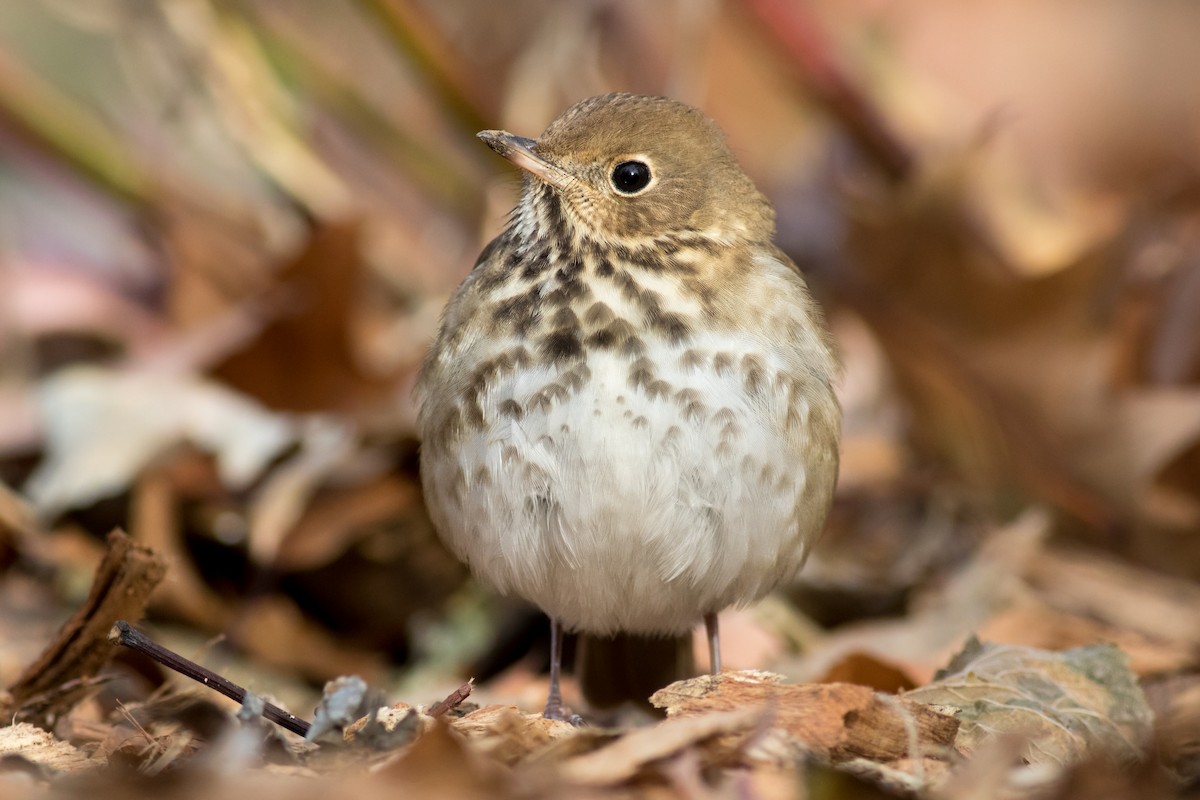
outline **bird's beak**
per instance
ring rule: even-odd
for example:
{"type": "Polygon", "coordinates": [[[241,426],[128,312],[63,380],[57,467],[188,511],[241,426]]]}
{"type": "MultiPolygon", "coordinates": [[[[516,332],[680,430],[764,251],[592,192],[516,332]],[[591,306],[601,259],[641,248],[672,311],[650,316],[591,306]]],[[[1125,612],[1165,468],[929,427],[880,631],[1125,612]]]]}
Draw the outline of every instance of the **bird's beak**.
{"type": "Polygon", "coordinates": [[[478,133],[477,137],[484,141],[494,151],[528,173],[553,186],[563,188],[572,180],[570,175],[560,167],[542,158],[533,151],[536,141],[501,130],[486,130],[478,133]]]}

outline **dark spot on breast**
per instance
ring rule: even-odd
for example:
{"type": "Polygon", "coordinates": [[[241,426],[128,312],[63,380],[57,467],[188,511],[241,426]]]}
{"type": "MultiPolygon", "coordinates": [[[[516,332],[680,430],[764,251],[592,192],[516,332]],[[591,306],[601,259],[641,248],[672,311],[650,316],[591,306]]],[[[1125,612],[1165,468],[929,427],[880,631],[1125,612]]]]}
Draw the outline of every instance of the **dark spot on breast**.
{"type": "Polygon", "coordinates": [[[523,345],[511,351],[514,365],[517,369],[528,367],[532,362],[532,356],[528,349],[523,345]]]}
{"type": "Polygon", "coordinates": [[[634,336],[630,336],[621,348],[621,352],[628,356],[634,357],[643,355],[646,349],[643,341],[638,337],[634,336]]]}
{"type": "Polygon", "coordinates": [[[426,444],[443,446],[458,441],[461,437],[463,432],[462,413],[458,408],[454,408],[441,417],[438,424],[434,427],[430,439],[426,444]]]}
{"type": "Polygon", "coordinates": [[[480,254],[473,268],[477,275],[475,285],[479,290],[485,292],[494,291],[505,284],[513,276],[515,267],[520,262],[511,246],[506,248],[510,241],[506,234],[492,240],[480,254]]]}
{"type": "Polygon", "coordinates": [[[541,207],[543,214],[543,221],[547,229],[546,233],[556,242],[565,242],[569,240],[565,219],[559,198],[549,187],[545,187],[540,195],[541,207]]]}
{"type": "Polygon", "coordinates": [[[688,247],[695,249],[710,255],[715,255],[728,245],[723,245],[706,236],[698,234],[698,232],[688,238],[688,247]]]}
{"type": "Polygon", "coordinates": [[[550,319],[550,325],[555,328],[560,329],[568,329],[577,328],[579,324],[578,318],[574,311],[568,306],[563,306],[556,311],[550,319]]]}
{"type": "Polygon", "coordinates": [[[713,283],[704,281],[690,276],[682,279],[683,288],[698,299],[706,315],[712,318],[716,313],[716,301],[717,291],[713,283]]]}
{"type": "Polygon", "coordinates": [[[646,321],[650,327],[663,333],[671,344],[679,344],[690,336],[690,328],[680,315],[670,312],[665,312],[657,305],[646,307],[646,321]]]}
{"type": "Polygon", "coordinates": [[[568,389],[575,391],[579,390],[591,377],[591,371],[586,364],[580,361],[575,366],[561,374],[557,381],[568,389]]]}
{"type": "Polygon", "coordinates": [[[719,434],[721,443],[730,443],[739,435],[740,431],[734,412],[728,408],[723,408],[713,416],[713,423],[720,426],[719,434]]]}
{"type": "Polygon", "coordinates": [[[631,365],[628,380],[630,386],[635,388],[648,386],[655,378],[653,364],[646,357],[641,357],[631,365]]]}
{"type": "Polygon", "coordinates": [[[609,349],[624,349],[625,345],[634,337],[634,329],[628,321],[620,318],[615,318],[605,327],[597,330],[588,337],[587,344],[596,348],[609,349]]]}
{"type": "Polygon", "coordinates": [[[614,313],[607,304],[598,301],[592,304],[585,313],[584,318],[584,322],[589,325],[596,326],[608,325],[615,317],[614,313]]]}
{"type": "Polygon", "coordinates": [[[466,477],[464,471],[460,465],[456,470],[451,483],[451,496],[460,505],[466,489],[466,477]]]}
{"type": "Polygon", "coordinates": [[[482,385],[512,371],[514,364],[513,352],[504,352],[482,362],[477,369],[471,387],[477,391],[482,390],[482,385]],[[478,390],[475,388],[479,384],[478,390]]]}
{"type": "Polygon", "coordinates": [[[583,347],[578,331],[573,329],[560,329],[549,334],[542,340],[540,351],[543,356],[552,361],[561,361],[581,357],[583,353],[583,347]]]}
{"type": "Polygon", "coordinates": [[[762,390],[765,382],[765,369],[762,360],[757,356],[749,354],[742,358],[742,367],[744,384],[748,392],[752,393],[757,393],[762,390]]]}
{"type": "Polygon", "coordinates": [[[532,280],[537,278],[547,271],[551,265],[550,248],[544,244],[529,253],[520,257],[521,271],[521,277],[526,280],[532,280]]]}
{"type": "Polygon", "coordinates": [[[633,277],[624,271],[616,273],[614,278],[624,297],[628,300],[642,302],[643,290],[633,277]]]}
{"type": "Polygon", "coordinates": [[[509,398],[501,403],[498,410],[501,415],[508,417],[515,421],[519,420],[524,416],[524,411],[520,403],[513,399],[509,398]]]}
{"type": "Polygon", "coordinates": [[[591,296],[591,291],[581,279],[575,277],[560,282],[558,286],[545,295],[544,301],[551,306],[567,305],[574,300],[591,296]]]}
{"type": "Polygon", "coordinates": [[[478,486],[485,487],[490,485],[492,481],[492,477],[490,469],[485,465],[480,465],[475,471],[472,478],[472,482],[478,486]]]}
{"type": "Polygon", "coordinates": [[[736,416],[732,409],[726,407],[719,410],[713,417],[714,424],[724,426],[736,424],[736,416]]]}
{"type": "Polygon", "coordinates": [[[681,367],[685,369],[699,369],[704,365],[705,357],[702,353],[695,349],[690,348],[681,354],[679,362],[681,367]]]}
{"type": "Polygon", "coordinates": [[[760,484],[765,485],[769,485],[773,484],[775,480],[774,469],[770,464],[764,464],[760,470],[758,479],[760,484]]]}
{"type": "Polygon", "coordinates": [[[732,355],[728,353],[716,353],[713,358],[713,366],[714,370],[718,376],[723,376],[732,372],[734,360],[732,355]]]}
{"type": "Polygon", "coordinates": [[[475,397],[471,397],[464,403],[463,416],[466,425],[472,429],[478,429],[484,427],[486,421],[482,406],[475,397]]]}
{"type": "Polygon", "coordinates": [[[539,295],[536,289],[507,298],[496,305],[493,314],[493,318],[496,322],[510,325],[518,335],[524,335],[533,327],[539,316],[538,303],[539,295]]]}
{"type": "Polygon", "coordinates": [[[528,408],[536,408],[544,412],[550,411],[554,404],[566,400],[570,397],[571,392],[567,385],[560,381],[554,381],[547,384],[528,399],[528,408]]]}
{"type": "Polygon", "coordinates": [[[615,275],[615,269],[609,259],[605,257],[601,257],[599,260],[595,269],[595,274],[601,277],[610,278],[615,275]]]}
{"type": "Polygon", "coordinates": [[[570,281],[580,278],[584,270],[584,266],[583,261],[579,254],[575,253],[571,257],[568,262],[557,270],[556,275],[560,281],[570,281]]]}
{"type": "Polygon", "coordinates": [[[617,343],[616,337],[609,328],[604,328],[589,335],[585,341],[586,345],[592,348],[601,349],[612,349],[617,343]]]}
{"type": "Polygon", "coordinates": [[[649,424],[648,420],[645,416],[639,415],[634,419],[632,423],[635,429],[643,429],[647,428],[649,424]]]}
{"type": "Polygon", "coordinates": [[[646,386],[645,390],[647,394],[651,399],[664,398],[670,395],[672,391],[670,384],[662,380],[655,380],[646,386]]]}
{"type": "Polygon", "coordinates": [[[674,400],[681,409],[685,409],[692,404],[699,404],[701,401],[701,396],[698,390],[691,388],[684,388],[675,393],[674,400]]]}
{"type": "Polygon", "coordinates": [[[674,239],[669,237],[661,237],[655,240],[655,248],[665,255],[673,255],[681,249],[681,244],[674,239]]]}

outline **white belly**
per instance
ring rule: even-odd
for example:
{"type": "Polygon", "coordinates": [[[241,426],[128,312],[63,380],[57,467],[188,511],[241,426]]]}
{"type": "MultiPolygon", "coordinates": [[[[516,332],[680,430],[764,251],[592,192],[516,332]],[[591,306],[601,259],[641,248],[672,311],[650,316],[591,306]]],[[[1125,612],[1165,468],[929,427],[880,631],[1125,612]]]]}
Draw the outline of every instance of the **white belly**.
{"type": "MultiPolygon", "coordinates": [[[[445,451],[426,452],[422,459],[427,502],[443,538],[477,576],[500,591],[523,596],[570,628],[592,632],[680,632],[693,626],[702,613],[756,600],[797,573],[824,517],[832,488],[837,454],[824,454],[806,469],[799,450],[807,446],[809,401],[794,378],[785,378],[761,340],[707,342],[702,334],[688,345],[702,360],[683,361],[680,347],[659,342],[644,353],[655,365],[655,383],[630,385],[630,357],[612,352],[589,353],[586,372],[562,376],[556,367],[533,367],[507,375],[479,399],[487,424],[445,451]],[[763,367],[759,389],[748,393],[740,359],[755,352],[763,367]],[[716,351],[730,356],[734,367],[718,374],[711,361],[716,351]],[[507,400],[523,409],[517,417],[502,412],[507,400]],[[566,385],[566,392],[546,388],[566,385]]],[[[512,344],[499,341],[492,352],[512,344]]]]}

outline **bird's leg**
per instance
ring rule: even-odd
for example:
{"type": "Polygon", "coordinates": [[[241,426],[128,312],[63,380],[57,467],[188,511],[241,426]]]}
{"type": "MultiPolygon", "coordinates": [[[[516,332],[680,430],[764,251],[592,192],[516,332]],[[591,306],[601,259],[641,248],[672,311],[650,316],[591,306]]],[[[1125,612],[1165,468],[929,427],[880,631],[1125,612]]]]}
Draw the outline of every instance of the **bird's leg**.
{"type": "Polygon", "coordinates": [[[544,718],[566,721],[570,721],[572,715],[563,703],[560,687],[560,682],[563,640],[563,632],[557,620],[551,617],[550,621],[551,639],[550,670],[548,698],[543,714],[544,718]]]}
{"type": "Polygon", "coordinates": [[[710,660],[710,670],[711,674],[716,675],[720,673],[721,669],[720,646],[718,622],[717,612],[710,612],[703,615],[706,630],[710,660]]]}

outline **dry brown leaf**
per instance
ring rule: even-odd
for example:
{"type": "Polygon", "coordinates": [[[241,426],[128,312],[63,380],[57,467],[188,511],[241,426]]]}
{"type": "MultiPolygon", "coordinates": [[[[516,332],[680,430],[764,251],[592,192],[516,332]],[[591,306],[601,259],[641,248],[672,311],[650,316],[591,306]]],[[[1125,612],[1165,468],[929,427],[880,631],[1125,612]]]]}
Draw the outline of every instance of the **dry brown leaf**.
{"type": "Polygon", "coordinates": [[[95,572],[88,598],[63,625],[42,653],[0,697],[0,718],[13,719],[21,718],[50,726],[91,690],[93,679],[116,653],[108,639],[110,627],[119,619],[138,619],[143,615],[151,594],[166,572],[166,563],[158,553],[136,544],[123,531],[113,530],[108,537],[105,555],[95,572]]]}
{"type": "Polygon", "coordinates": [[[461,800],[500,798],[510,796],[508,773],[496,763],[482,758],[466,745],[463,740],[449,725],[439,721],[396,758],[374,773],[386,782],[394,797],[443,797],[461,800]]]}
{"type": "Polygon", "coordinates": [[[215,367],[212,374],[272,408],[296,411],[360,410],[384,399],[392,391],[392,381],[373,378],[361,370],[351,339],[351,321],[360,286],[363,260],[359,251],[360,226],[352,221],[318,227],[300,252],[279,270],[277,278],[295,310],[291,313],[282,313],[268,321],[260,335],[242,350],[232,354],[215,367]]]}
{"type": "Polygon", "coordinates": [[[1169,764],[1182,765],[1200,759],[1200,673],[1173,676],[1143,684],[1147,699],[1155,714],[1155,743],[1169,764]]]}
{"type": "Polygon", "coordinates": [[[563,721],[548,719],[539,714],[523,714],[514,706],[493,705],[480,708],[462,717],[451,721],[451,726],[469,740],[474,748],[506,766],[513,766],[542,752],[550,745],[561,740],[578,736],[581,730],[563,721]]]}
{"type": "Polygon", "coordinates": [[[1174,672],[1197,664],[1200,657],[1195,648],[1178,641],[1165,641],[1134,630],[1115,626],[1088,616],[1060,611],[1039,600],[1031,598],[999,612],[980,627],[976,634],[981,640],[1006,644],[1017,644],[1045,650],[1062,650],[1102,643],[1116,644],[1129,658],[1131,671],[1140,676],[1174,672]]]}
{"type": "Polygon", "coordinates": [[[914,598],[906,615],[895,619],[871,620],[844,626],[830,633],[800,659],[779,667],[791,676],[811,681],[826,673],[832,665],[852,652],[864,653],[897,665],[920,685],[932,679],[933,675],[961,645],[962,641],[1024,590],[1019,575],[1025,564],[1039,556],[1050,529],[1050,516],[1040,509],[1032,509],[991,533],[972,559],[941,583],[914,598]]]}
{"type": "Polygon", "coordinates": [[[372,523],[416,513],[421,509],[419,490],[415,484],[395,475],[383,475],[360,485],[331,487],[317,495],[282,543],[273,566],[283,572],[301,571],[318,567],[330,562],[352,545],[372,523]]]}
{"type": "Polygon", "coordinates": [[[1022,573],[1048,604],[1072,613],[1099,619],[1117,628],[1190,649],[1200,655],[1200,626],[1196,622],[1196,609],[1200,607],[1200,584],[1127,563],[1100,552],[1075,549],[1052,548],[1026,563],[1022,573]]]}
{"type": "Polygon", "coordinates": [[[942,754],[953,741],[959,722],[921,703],[873,691],[867,687],[844,684],[784,684],[782,676],[764,672],[741,671],[680,681],[652,695],[651,702],[667,711],[669,718],[688,718],[720,711],[755,709],[766,715],[771,731],[779,731],[796,749],[819,754],[837,762],[859,757],[886,760],[942,754]]]}
{"type": "MultiPolygon", "coordinates": [[[[589,786],[615,785],[627,781],[652,764],[719,736],[751,733],[765,713],[760,702],[747,707],[722,711],[710,710],[706,713],[681,714],[652,726],[628,732],[610,744],[595,751],[568,759],[560,765],[560,775],[570,783],[589,786]]],[[[726,746],[714,752],[719,757],[726,757],[737,749],[726,746]]]]}
{"type": "Polygon", "coordinates": [[[883,692],[896,693],[917,687],[916,682],[901,668],[875,655],[859,652],[850,652],[833,664],[819,680],[820,683],[845,683],[869,687],[883,692]]]}
{"type": "Polygon", "coordinates": [[[227,632],[231,641],[265,664],[293,670],[308,678],[322,681],[342,675],[360,675],[370,681],[383,674],[383,661],[378,653],[350,645],[303,614],[293,601],[283,595],[272,595],[249,601],[240,609],[227,632]]]}

